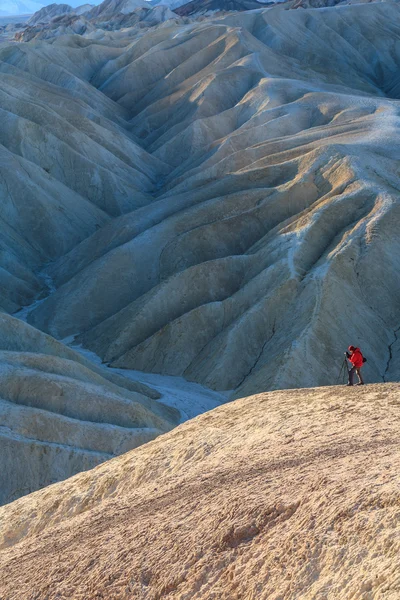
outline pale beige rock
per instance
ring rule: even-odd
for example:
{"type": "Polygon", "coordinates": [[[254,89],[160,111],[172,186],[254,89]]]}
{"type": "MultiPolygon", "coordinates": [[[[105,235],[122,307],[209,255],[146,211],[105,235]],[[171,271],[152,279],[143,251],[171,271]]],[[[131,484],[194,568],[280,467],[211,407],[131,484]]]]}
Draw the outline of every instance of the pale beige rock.
{"type": "Polygon", "coordinates": [[[94,363],[64,344],[21,321],[8,315],[0,313],[0,351],[7,351],[29,353],[38,353],[74,361],[120,387],[137,392],[151,399],[160,399],[160,394],[147,386],[138,382],[130,380],[115,373],[94,363]]]}
{"type": "Polygon", "coordinates": [[[338,387],[273,392],[239,400],[201,416],[150,443],[98,467],[0,508],[0,596],[9,599],[34,598],[90,600],[101,597],[111,600],[139,599],[254,600],[304,600],[397,599],[400,567],[398,474],[400,466],[399,439],[400,429],[400,384],[382,384],[349,390],[338,387]]]}

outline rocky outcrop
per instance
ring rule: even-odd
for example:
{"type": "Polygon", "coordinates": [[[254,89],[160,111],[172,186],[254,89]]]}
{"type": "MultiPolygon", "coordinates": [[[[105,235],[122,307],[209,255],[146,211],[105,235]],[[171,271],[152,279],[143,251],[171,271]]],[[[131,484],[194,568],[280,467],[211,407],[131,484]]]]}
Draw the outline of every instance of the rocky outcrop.
{"type": "Polygon", "coordinates": [[[131,13],[138,8],[145,8],[149,6],[145,0],[104,0],[100,5],[93,8],[85,15],[88,19],[93,19],[97,21],[106,21],[113,18],[120,13],[124,15],[131,13]]]}
{"type": "Polygon", "coordinates": [[[168,6],[161,5],[153,8],[148,14],[143,17],[142,22],[151,26],[154,26],[160,23],[163,23],[167,21],[172,20],[177,23],[179,22],[179,18],[176,13],[171,10],[168,6]]]}
{"type": "Polygon", "coordinates": [[[186,0],[151,0],[150,3],[152,6],[156,6],[160,5],[167,6],[170,10],[175,11],[175,9],[187,3],[186,0]]]}
{"type": "Polygon", "coordinates": [[[87,19],[72,12],[54,18],[47,24],[40,23],[35,26],[26,27],[15,35],[15,40],[19,42],[28,42],[34,40],[49,40],[66,35],[78,35],[89,34],[97,30],[87,19]]]}
{"type": "Polygon", "coordinates": [[[50,22],[53,19],[73,12],[72,7],[67,4],[60,4],[54,3],[44,7],[33,15],[28,22],[28,26],[34,26],[36,25],[50,22]]]}
{"type": "Polygon", "coordinates": [[[398,407],[400,391],[398,384],[383,384],[350,390],[334,387],[319,389],[276,392],[243,399],[196,418],[157,440],[67,481],[31,495],[0,509],[0,596],[13,600],[28,596],[70,599],[72,589],[75,598],[191,598],[209,600],[214,593],[220,598],[282,598],[293,600],[325,597],[331,600],[348,600],[357,589],[362,598],[397,595],[400,564],[398,490],[400,420],[398,407]]]}
{"type": "Polygon", "coordinates": [[[31,27],[50,23],[54,19],[67,15],[81,15],[95,7],[93,4],[83,4],[78,6],[64,3],[53,3],[45,6],[36,11],[27,21],[27,25],[31,27]]]}
{"type": "Polygon", "coordinates": [[[68,35],[79,35],[99,40],[106,39],[105,31],[115,32],[121,29],[130,28],[129,36],[133,37],[144,29],[153,27],[170,20],[177,23],[185,21],[166,6],[161,5],[153,8],[145,7],[135,9],[131,12],[126,14],[119,12],[109,15],[105,21],[101,15],[88,19],[85,11],[80,17],[74,12],[53,18],[49,23],[42,23],[35,26],[26,27],[16,33],[14,40],[24,42],[43,40],[52,41],[56,38],[68,35]]]}
{"type": "Polygon", "coordinates": [[[11,40],[22,31],[24,31],[26,27],[25,23],[19,22],[17,20],[13,23],[6,24],[7,20],[5,18],[4,25],[0,22],[0,41],[9,41],[11,40]]]}
{"type": "Polygon", "coordinates": [[[74,8],[74,13],[78,15],[81,15],[87,12],[93,8],[94,8],[95,5],[91,4],[84,4],[74,8]]]}
{"type": "MultiPolygon", "coordinates": [[[[137,8],[128,14],[118,13],[109,18],[105,23],[100,16],[98,20],[92,18],[91,23],[103,30],[114,32],[123,29],[130,28],[129,36],[135,37],[135,33],[143,33],[144,29],[153,27],[171,20],[176,24],[185,22],[176,13],[172,11],[166,6],[161,5],[153,8],[145,7],[141,8],[137,8]]],[[[96,34],[99,35],[99,28],[96,34]]]]}

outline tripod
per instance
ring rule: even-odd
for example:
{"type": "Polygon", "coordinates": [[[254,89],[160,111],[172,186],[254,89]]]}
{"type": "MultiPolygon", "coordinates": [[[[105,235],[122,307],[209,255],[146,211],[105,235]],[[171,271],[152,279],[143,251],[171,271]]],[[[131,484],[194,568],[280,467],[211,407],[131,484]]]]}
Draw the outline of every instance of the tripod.
{"type": "Polygon", "coordinates": [[[341,379],[342,379],[342,383],[345,383],[346,375],[348,378],[349,372],[346,353],[342,363],[337,382],[339,384],[341,379]]]}

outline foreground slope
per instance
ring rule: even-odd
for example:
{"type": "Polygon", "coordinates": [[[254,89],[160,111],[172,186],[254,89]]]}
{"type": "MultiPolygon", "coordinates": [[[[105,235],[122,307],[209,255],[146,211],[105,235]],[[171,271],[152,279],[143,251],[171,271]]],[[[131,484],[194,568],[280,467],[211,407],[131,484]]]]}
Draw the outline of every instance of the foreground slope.
{"type": "Polygon", "coordinates": [[[342,600],[351,598],[396,600],[400,593],[400,494],[398,474],[400,467],[400,384],[383,384],[350,389],[336,387],[275,392],[245,398],[201,416],[150,443],[83,474],[0,508],[0,597],[10,600],[23,598],[72,599],[148,599],[289,600],[311,599],[342,600]]]}

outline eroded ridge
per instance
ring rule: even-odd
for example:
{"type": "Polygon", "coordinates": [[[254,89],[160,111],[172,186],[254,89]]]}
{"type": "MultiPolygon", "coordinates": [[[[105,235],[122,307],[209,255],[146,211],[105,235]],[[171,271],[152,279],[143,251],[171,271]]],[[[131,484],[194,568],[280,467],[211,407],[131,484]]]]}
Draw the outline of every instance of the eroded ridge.
{"type": "Polygon", "coordinates": [[[8,503],[24,495],[93,467],[116,456],[151,440],[174,427],[179,421],[180,416],[178,411],[158,401],[160,395],[153,389],[120,376],[90,362],[75,351],[28,325],[5,314],[0,314],[0,505],[8,503]]]}
{"type": "Polygon", "coordinates": [[[351,338],[368,354],[369,380],[383,380],[394,329],[400,321],[398,298],[398,113],[398,94],[397,5],[387,3],[316,10],[262,10],[186,24],[166,22],[143,33],[105,32],[101,38],[66,36],[46,42],[11,45],[0,51],[0,67],[12,97],[23,78],[25,92],[16,104],[3,98],[8,117],[2,145],[23,182],[25,169],[35,169],[47,233],[45,237],[15,217],[23,211],[24,193],[14,197],[9,182],[5,196],[14,208],[6,212],[4,278],[10,282],[3,307],[10,311],[36,297],[42,285],[36,274],[41,267],[57,289],[29,315],[30,323],[60,339],[72,335],[114,366],[178,375],[239,396],[264,389],[334,383],[332,364],[351,338]],[[12,227],[24,241],[16,249],[7,233],[12,227]],[[51,204],[43,201],[43,182],[52,187],[51,204]],[[44,121],[44,105],[51,106],[51,119],[44,121]]]}

